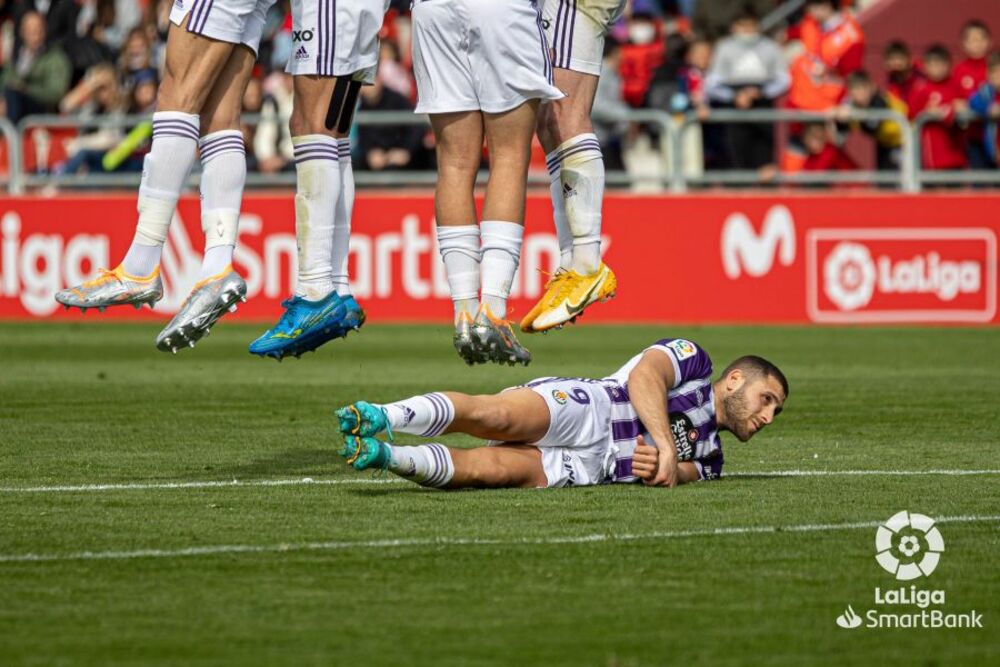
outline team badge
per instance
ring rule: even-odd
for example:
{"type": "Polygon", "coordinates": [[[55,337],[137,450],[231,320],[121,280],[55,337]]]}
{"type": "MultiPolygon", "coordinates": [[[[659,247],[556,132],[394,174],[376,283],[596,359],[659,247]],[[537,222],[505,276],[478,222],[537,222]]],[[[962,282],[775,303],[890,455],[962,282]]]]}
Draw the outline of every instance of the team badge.
{"type": "Polygon", "coordinates": [[[568,399],[568,395],[563,390],[554,389],[552,392],[552,396],[555,401],[560,405],[565,405],[568,399]]]}
{"type": "Polygon", "coordinates": [[[679,361],[694,356],[697,352],[696,346],[690,341],[683,339],[676,339],[666,344],[667,347],[673,351],[679,361]]]}

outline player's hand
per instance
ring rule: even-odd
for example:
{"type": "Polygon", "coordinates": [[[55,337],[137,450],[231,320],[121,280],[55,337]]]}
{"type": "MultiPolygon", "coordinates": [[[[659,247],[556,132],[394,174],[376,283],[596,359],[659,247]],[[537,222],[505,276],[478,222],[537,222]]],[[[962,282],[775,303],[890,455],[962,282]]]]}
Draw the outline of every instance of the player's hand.
{"type": "Polygon", "coordinates": [[[654,447],[647,445],[641,435],[639,435],[637,446],[633,454],[632,465],[632,473],[645,483],[651,482],[655,476],[658,464],[658,450],[654,447]]]}
{"type": "Polygon", "coordinates": [[[667,437],[663,441],[668,442],[667,447],[658,447],[658,457],[656,474],[649,484],[659,486],[675,487],[678,483],[678,463],[676,449],[674,445],[672,437],[667,437]]]}

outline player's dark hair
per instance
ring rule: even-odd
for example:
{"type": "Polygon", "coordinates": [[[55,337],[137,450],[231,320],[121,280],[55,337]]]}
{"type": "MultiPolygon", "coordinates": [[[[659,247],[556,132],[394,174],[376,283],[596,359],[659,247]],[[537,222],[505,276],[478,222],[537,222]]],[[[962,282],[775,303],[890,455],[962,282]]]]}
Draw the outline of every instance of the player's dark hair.
{"type": "Polygon", "coordinates": [[[852,72],[847,76],[846,83],[847,87],[849,88],[860,85],[872,83],[872,79],[866,70],[861,69],[852,72]]]}
{"type": "Polygon", "coordinates": [[[908,58],[911,54],[909,47],[903,40],[893,40],[888,43],[883,53],[883,57],[887,58],[893,56],[900,55],[908,58]]]}
{"type": "Polygon", "coordinates": [[[722,376],[725,377],[734,370],[740,369],[749,379],[764,378],[770,377],[776,379],[782,387],[786,399],[789,394],[789,386],[787,378],[779,368],[771,362],[761,357],[754,355],[746,355],[735,360],[728,365],[723,372],[722,376]]]}
{"type": "Polygon", "coordinates": [[[753,4],[748,2],[739,7],[732,19],[731,24],[743,21],[759,22],[760,16],[756,8],[753,4]]]}
{"type": "Polygon", "coordinates": [[[967,33],[972,30],[980,30],[990,37],[991,33],[988,27],[983,21],[976,19],[971,19],[964,23],[960,32],[960,36],[964,39],[967,33]]]}
{"type": "Polygon", "coordinates": [[[950,63],[951,59],[951,55],[948,49],[942,44],[936,43],[931,45],[924,51],[923,56],[924,60],[933,59],[940,59],[950,63]]]}

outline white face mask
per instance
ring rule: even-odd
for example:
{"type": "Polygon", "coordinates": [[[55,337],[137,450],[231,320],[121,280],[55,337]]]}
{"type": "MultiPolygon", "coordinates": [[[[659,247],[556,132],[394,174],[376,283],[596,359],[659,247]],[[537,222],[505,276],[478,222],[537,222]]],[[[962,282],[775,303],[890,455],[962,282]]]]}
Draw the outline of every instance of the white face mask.
{"type": "Polygon", "coordinates": [[[648,22],[643,21],[629,24],[628,33],[630,41],[635,44],[647,44],[653,41],[656,34],[656,30],[653,24],[648,22]]]}

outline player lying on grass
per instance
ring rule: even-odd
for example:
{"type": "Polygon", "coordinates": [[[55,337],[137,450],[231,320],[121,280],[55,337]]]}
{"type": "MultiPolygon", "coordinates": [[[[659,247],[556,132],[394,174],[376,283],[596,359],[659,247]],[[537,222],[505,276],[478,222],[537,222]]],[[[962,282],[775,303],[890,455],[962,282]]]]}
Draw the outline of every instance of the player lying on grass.
{"type": "Polygon", "coordinates": [[[494,395],[474,396],[453,392],[427,394],[380,406],[360,401],[336,412],[346,442],[341,453],[355,469],[385,469],[421,485],[442,488],[493,487],[556,487],[639,481],[649,485],[664,486],[720,477],[723,461],[719,432],[728,431],[744,443],[771,422],[781,411],[788,394],[787,379],[775,365],[760,357],[744,356],[731,363],[713,384],[711,360],[706,352],[687,339],[661,339],[605,379],[542,378],[494,395]],[[395,431],[431,438],[447,433],[463,433],[489,441],[489,446],[459,450],[435,443],[418,446],[392,445],[375,438],[382,433],[391,442],[395,431]]]}

